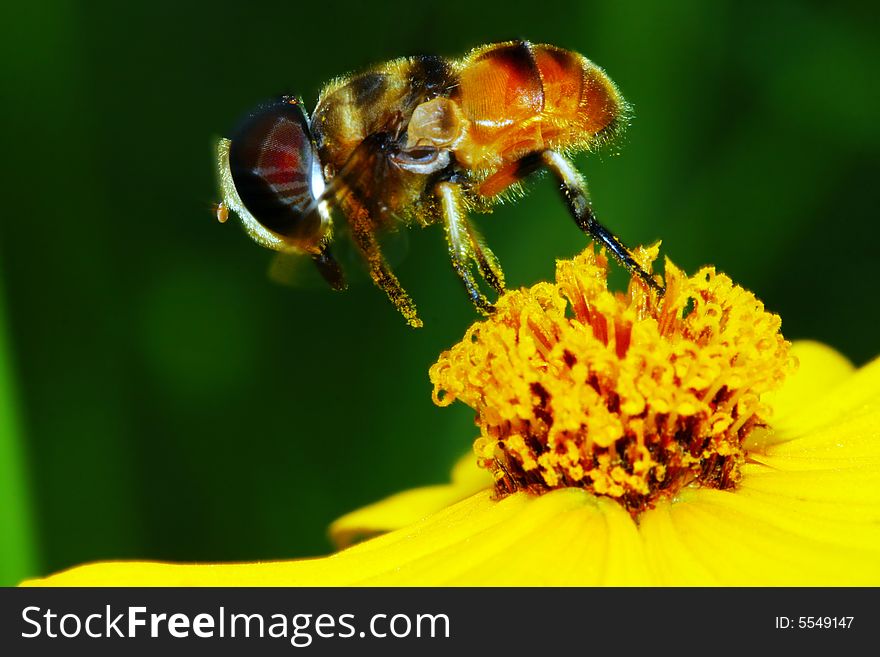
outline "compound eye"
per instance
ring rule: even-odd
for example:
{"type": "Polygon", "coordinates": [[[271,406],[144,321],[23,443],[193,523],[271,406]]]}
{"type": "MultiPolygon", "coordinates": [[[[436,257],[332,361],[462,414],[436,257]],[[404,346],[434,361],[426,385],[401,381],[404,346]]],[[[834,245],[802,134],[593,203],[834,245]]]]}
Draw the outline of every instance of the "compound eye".
{"type": "Polygon", "coordinates": [[[322,192],[324,183],[311,139],[307,117],[298,98],[285,96],[259,107],[244,120],[231,138],[228,156],[229,172],[235,189],[244,207],[257,222],[270,231],[299,241],[319,236],[322,218],[314,210],[313,203],[322,192]]]}

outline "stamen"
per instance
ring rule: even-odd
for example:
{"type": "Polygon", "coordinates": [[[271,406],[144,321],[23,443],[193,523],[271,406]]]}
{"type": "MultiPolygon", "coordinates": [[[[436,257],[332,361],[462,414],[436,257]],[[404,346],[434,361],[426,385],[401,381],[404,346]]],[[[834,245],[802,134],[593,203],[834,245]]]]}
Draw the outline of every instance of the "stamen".
{"type": "MultiPolygon", "coordinates": [[[[557,262],[556,284],[543,283],[501,296],[494,315],[470,328],[463,341],[444,353],[430,371],[435,403],[446,407],[458,398],[476,410],[480,436],[473,444],[479,464],[493,472],[498,496],[522,490],[538,493],[561,487],[577,486],[614,498],[635,515],[689,484],[731,489],[736,485],[744,458],[743,442],[751,431],[767,422],[770,408],[759,400],[763,393],[776,389],[795,364],[780,330],[781,318],[768,312],[755,296],[709,266],[688,278],[667,259],[664,295],[659,295],[632,278],[626,293],[613,293],[607,289],[608,258],[590,247],[576,258],[557,262]]],[[[649,273],[660,244],[634,251],[635,260],[649,273]]]]}

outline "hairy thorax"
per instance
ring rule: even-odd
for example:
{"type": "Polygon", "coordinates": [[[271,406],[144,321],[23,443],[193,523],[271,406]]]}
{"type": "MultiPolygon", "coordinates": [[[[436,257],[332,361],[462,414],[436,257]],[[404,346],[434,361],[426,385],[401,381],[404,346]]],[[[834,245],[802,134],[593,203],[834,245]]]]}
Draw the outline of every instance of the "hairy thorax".
{"type": "Polygon", "coordinates": [[[550,149],[579,150],[601,142],[617,128],[626,109],[615,87],[599,68],[580,55],[551,46],[516,42],[479,49],[460,60],[425,57],[397,59],[372,70],[332,82],[322,93],[310,124],[328,182],[337,175],[349,198],[342,203],[363,206],[363,212],[381,224],[387,214],[431,224],[436,220],[432,199],[434,185],[443,179],[458,178],[466,196],[479,204],[489,203],[521,179],[524,159],[550,149]],[[373,189],[377,180],[382,182],[382,190],[373,189]]]}

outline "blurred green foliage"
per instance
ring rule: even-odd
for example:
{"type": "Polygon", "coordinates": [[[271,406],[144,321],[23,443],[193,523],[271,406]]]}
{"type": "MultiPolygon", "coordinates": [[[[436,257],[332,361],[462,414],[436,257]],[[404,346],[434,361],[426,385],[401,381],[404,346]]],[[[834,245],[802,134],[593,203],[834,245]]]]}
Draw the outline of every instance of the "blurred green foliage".
{"type": "MultiPolygon", "coordinates": [[[[468,408],[433,408],[426,371],[439,352],[458,339],[475,316],[448,263],[440,228],[408,231],[409,254],[396,269],[427,321],[425,330],[411,331],[375,287],[363,283],[342,296],[320,288],[292,290],[267,281],[268,256],[233,225],[217,226],[209,206],[217,199],[211,146],[251,105],[278,92],[299,93],[312,105],[323,82],[341,73],[400,55],[427,51],[456,57],[477,44],[511,38],[550,42],[582,52],[605,68],[635,108],[634,122],[618,148],[578,160],[590,181],[598,216],[630,245],[664,238],[663,252],[689,270],[711,262],[754,291],[782,316],[786,337],[822,339],[861,364],[878,352],[876,186],[880,129],[875,77],[880,59],[876,4],[783,2],[496,2],[316,3],[213,0],[209,3],[7,3],[2,63],[5,197],[0,232],[0,272],[7,299],[10,358],[29,468],[19,479],[31,483],[38,542],[33,555],[3,573],[6,582],[94,559],[240,560],[288,557],[326,552],[325,526],[345,511],[401,488],[445,480],[447,468],[476,435],[468,408]]],[[[547,179],[540,179],[528,197],[479,220],[514,287],[552,276],[554,258],[571,256],[586,246],[547,179]]],[[[27,507],[27,491],[11,492],[1,505],[27,507]]],[[[0,527],[6,536],[27,531],[26,523],[0,527]]]]}
{"type": "Polygon", "coordinates": [[[31,502],[26,471],[22,455],[23,446],[19,428],[17,395],[11,371],[7,343],[4,300],[0,289],[0,502],[0,580],[0,584],[13,583],[22,576],[34,571],[36,560],[36,549],[33,543],[31,502]]]}

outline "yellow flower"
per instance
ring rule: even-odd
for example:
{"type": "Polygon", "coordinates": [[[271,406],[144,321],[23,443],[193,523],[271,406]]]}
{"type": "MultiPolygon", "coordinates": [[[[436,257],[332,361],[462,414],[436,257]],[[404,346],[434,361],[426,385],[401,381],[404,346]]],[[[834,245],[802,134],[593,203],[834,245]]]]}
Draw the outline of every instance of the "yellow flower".
{"type": "MultiPolygon", "coordinates": [[[[832,349],[809,341],[790,345],[779,335],[779,322],[754,296],[708,268],[689,278],[666,262],[666,294],[660,300],[634,280],[626,294],[611,294],[605,286],[607,260],[589,249],[576,259],[558,263],[557,282],[505,294],[492,318],[474,325],[460,343],[444,354],[430,372],[438,404],[460,399],[475,408],[481,433],[473,454],[455,466],[451,484],[407,491],[338,519],[330,532],[341,546],[361,537],[381,534],[325,558],[263,563],[197,565],[117,562],[84,565],[26,585],[312,585],[880,585],[880,358],[858,371],[832,349]]],[[[639,262],[647,268],[656,256],[656,247],[637,251],[639,262]]]]}
{"type": "MultiPolygon", "coordinates": [[[[736,485],[745,458],[742,440],[769,417],[769,408],[759,400],[761,395],[778,388],[793,366],[788,343],[780,336],[780,318],[764,310],[762,302],[709,267],[688,278],[669,261],[666,265],[666,293],[659,297],[634,280],[626,295],[607,290],[607,257],[590,248],[573,260],[557,262],[556,284],[545,283],[504,295],[491,319],[474,325],[459,344],[443,354],[430,372],[437,404],[446,405],[459,398],[477,411],[481,434],[474,447],[482,465],[493,472],[499,495],[525,489],[538,493],[551,489],[577,487],[615,499],[636,517],[662,497],[670,497],[690,483],[726,489],[736,485]]],[[[658,255],[657,245],[633,254],[645,269],[658,255]]]]}

